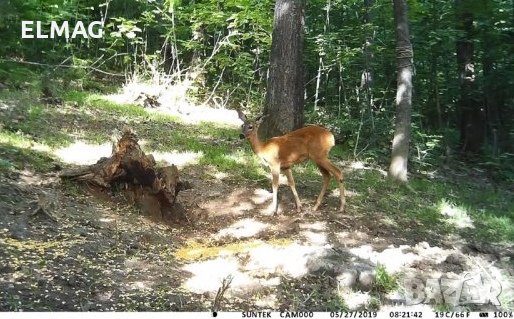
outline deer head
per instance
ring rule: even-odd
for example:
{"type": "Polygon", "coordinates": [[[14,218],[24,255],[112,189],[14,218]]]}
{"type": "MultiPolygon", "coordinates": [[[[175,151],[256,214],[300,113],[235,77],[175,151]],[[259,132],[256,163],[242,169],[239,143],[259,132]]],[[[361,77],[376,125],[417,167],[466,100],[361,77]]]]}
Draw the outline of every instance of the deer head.
{"type": "Polygon", "coordinates": [[[258,117],[252,125],[252,122],[248,121],[246,115],[239,109],[237,110],[239,118],[244,122],[241,126],[241,130],[240,139],[248,138],[249,136],[253,134],[257,134],[260,125],[265,118],[269,116],[270,115],[260,116],[258,117]]]}

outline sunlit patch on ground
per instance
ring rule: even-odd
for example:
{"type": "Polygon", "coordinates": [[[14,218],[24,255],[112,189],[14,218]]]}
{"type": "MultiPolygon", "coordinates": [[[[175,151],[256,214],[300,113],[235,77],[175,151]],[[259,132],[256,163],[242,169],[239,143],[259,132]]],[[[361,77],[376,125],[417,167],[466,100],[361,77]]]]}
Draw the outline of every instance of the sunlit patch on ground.
{"type": "Polygon", "coordinates": [[[351,164],[346,166],[346,170],[350,171],[357,170],[374,170],[380,173],[381,175],[386,176],[387,176],[387,172],[385,170],[374,167],[371,167],[369,166],[365,163],[361,161],[353,161],[350,163],[351,164]]]}
{"type": "Polygon", "coordinates": [[[103,217],[105,218],[100,218],[99,221],[105,223],[110,223],[114,221],[114,219],[112,218],[107,218],[103,217]]]}
{"type": "Polygon", "coordinates": [[[153,155],[154,159],[158,162],[164,162],[168,165],[174,164],[179,168],[196,163],[197,161],[204,154],[201,152],[178,152],[172,151],[174,152],[148,152],[153,155]]]}
{"type": "Polygon", "coordinates": [[[181,248],[176,251],[175,255],[178,259],[191,261],[204,260],[210,258],[218,257],[220,254],[229,255],[246,252],[255,247],[261,245],[260,241],[253,240],[249,241],[242,241],[225,245],[216,245],[204,244],[193,242],[188,242],[185,246],[181,248]]]}
{"type": "Polygon", "coordinates": [[[229,177],[230,175],[226,173],[222,172],[214,172],[212,176],[216,179],[221,181],[222,180],[223,180],[229,177]]]}
{"type": "Polygon", "coordinates": [[[220,251],[224,256],[204,261],[194,262],[182,268],[192,274],[191,278],[185,282],[185,287],[196,293],[215,292],[221,285],[222,279],[230,276],[234,278],[230,287],[237,291],[244,291],[248,289],[261,289],[266,287],[279,285],[280,279],[275,275],[287,276],[293,278],[299,278],[320,267],[317,260],[323,259],[330,250],[317,246],[292,243],[285,245],[272,245],[265,243],[261,243],[256,246],[243,250],[236,254],[227,250],[220,251]]]}
{"type": "Polygon", "coordinates": [[[96,144],[89,144],[82,141],[76,141],[76,142],[66,147],[58,149],[54,152],[59,158],[62,161],[69,164],[84,165],[90,165],[95,163],[102,157],[110,157],[112,150],[112,145],[109,143],[105,143],[100,145],[96,144]]]}
{"type": "Polygon", "coordinates": [[[438,206],[440,212],[443,216],[447,217],[448,222],[452,224],[458,228],[475,228],[473,222],[468,213],[467,210],[461,207],[454,205],[449,202],[445,200],[441,200],[438,206]]]}
{"type": "Polygon", "coordinates": [[[324,245],[328,242],[326,233],[322,233],[309,230],[305,230],[300,233],[309,243],[320,245],[324,245]]]}
{"type": "MultiPolygon", "coordinates": [[[[332,197],[336,197],[339,198],[340,196],[340,192],[339,188],[334,188],[328,195],[332,197]]],[[[345,192],[345,197],[346,195],[346,190],[345,192]]]]}
{"type": "Polygon", "coordinates": [[[352,254],[364,260],[368,260],[375,264],[381,264],[386,268],[388,272],[394,273],[399,272],[402,267],[406,266],[411,264],[418,259],[417,255],[409,251],[410,246],[404,245],[397,247],[390,247],[380,252],[375,251],[371,245],[365,245],[349,249],[352,254]]]}
{"type": "Polygon", "coordinates": [[[234,154],[224,154],[223,157],[224,158],[227,160],[233,161],[238,164],[245,165],[249,164],[248,163],[247,159],[243,157],[241,153],[236,153],[234,154]]]}
{"type": "Polygon", "coordinates": [[[146,282],[142,281],[136,281],[135,283],[134,281],[130,287],[130,289],[137,290],[147,290],[152,288],[152,285],[146,282]]]}
{"type": "Polygon", "coordinates": [[[264,203],[272,199],[272,193],[269,191],[265,189],[260,188],[255,190],[254,193],[251,198],[252,202],[259,205],[264,203]]]}
{"type": "Polygon", "coordinates": [[[370,300],[370,296],[369,292],[363,292],[359,291],[355,292],[350,290],[348,291],[343,291],[341,292],[341,296],[350,310],[356,310],[362,308],[363,305],[367,305],[368,304],[370,300]]]}
{"type": "Polygon", "coordinates": [[[250,277],[240,272],[238,263],[236,259],[217,258],[215,259],[188,265],[183,268],[186,271],[191,273],[191,278],[184,283],[184,288],[196,293],[212,292],[216,292],[221,286],[223,279],[232,276],[232,287],[239,287],[248,285],[251,281],[250,277]]]}
{"type": "Polygon", "coordinates": [[[194,106],[186,104],[179,109],[171,109],[163,107],[156,111],[178,117],[183,122],[187,124],[198,124],[202,122],[210,122],[218,124],[230,125],[235,127],[241,125],[242,123],[238,116],[236,111],[225,109],[216,109],[204,106],[194,106]]]}
{"type": "MultiPolygon", "coordinates": [[[[12,133],[0,132],[0,142],[14,147],[18,147],[24,149],[28,149],[36,151],[49,153],[52,150],[49,146],[35,142],[26,138],[25,136],[12,133]]],[[[0,122],[0,124],[0,130],[2,127],[0,122]]]]}
{"type": "Polygon", "coordinates": [[[246,201],[240,201],[246,191],[244,190],[239,190],[228,194],[221,194],[214,196],[216,194],[213,194],[211,199],[200,204],[200,207],[205,210],[210,212],[211,215],[240,215],[247,211],[252,209],[256,206],[246,201]]]}
{"type": "Polygon", "coordinates": [[[312,270],[309,266],[309,262],[316,259],[321,258],[328,252],[319,246],[303,245],[297,243],[293,243],[284,247],[276,247],[272,245],[264,244],[252,250],[249,254],[249,260],[245,267],[246,270],[255,272],[266,273],[275,273],[275,272],[295,278],[305,275],[312,270]]]}
{"type": "Polygon", "coordinates": [[[145,83],[132,82],[125,85],[120,93],[104,96],[108,101],[120,104],[137,102],[139,96],[143,93],[158,97],[159,107],[155,108],[148,108],[148,112],[156,112],[170,115],[178,117],[181,122],[188,124],[198,124],[202,122],[209,122],[234,126],[240,126],[242,123],[238,116],[236,111],[220,108],[216,108],[200,105],[193,105],[187,101],[187,92],[190,87],[190,82],[184,81],[170,86],[145,84],[145,83]]]}
{"type": "Polygon", "coordinates": [[[227,236],[235,238],[245,238],[254,236],[268,227],[268,225],[251,218],[247,218],[240,220],[226,228],[219,231],[215,236],[215,238],[219,238],[227,236]]]}
{"type": "Polygon", "coordinates": [[[322,246],[328,243],[328,240],[326,231],[327,227],[326,222],[316,222],[309,224],[304,224],[300,225],[300,229],[301,229],[300,233],[306,240],[306,241],[312,245],[317,245],[322,246]]]}
{"type": "Polygon", "coordinates": [[[371,240],[370,236],[366,233],[358,230],[355,230],[351,231],[343,231],[334,233],[334,237],[336,238],[338,243],[342,245],[347,245],[352,246],[359,243],[364,242],[368,242],[371,240]]]}

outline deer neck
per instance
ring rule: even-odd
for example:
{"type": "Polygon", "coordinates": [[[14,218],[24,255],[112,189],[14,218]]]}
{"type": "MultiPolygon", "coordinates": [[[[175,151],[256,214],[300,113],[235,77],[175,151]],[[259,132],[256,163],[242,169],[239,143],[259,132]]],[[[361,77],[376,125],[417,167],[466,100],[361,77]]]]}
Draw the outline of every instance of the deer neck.
{"type": "Polygon", "coordinates": [[[250,143],[251,147],[255,154],[259,155],[261,152],[264,146],[264,144],[258,137],[257,132],[254,132],[248,136],[248,139],[250,143]]]}

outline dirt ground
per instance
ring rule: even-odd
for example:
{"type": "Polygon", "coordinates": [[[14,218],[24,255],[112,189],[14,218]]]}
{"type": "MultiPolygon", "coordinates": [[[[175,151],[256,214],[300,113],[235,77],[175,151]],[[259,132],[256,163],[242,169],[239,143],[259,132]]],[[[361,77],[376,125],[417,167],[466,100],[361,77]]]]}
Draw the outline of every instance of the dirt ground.
{"type": "MultiPolygon", "coordinates": [[[[283,180],[280,189],[280,208],[278,216],[270,216],[268,208],[271,198],[269,179],[257,180],[227,178],[206,166],[185,166],[180,168],[181,179],[191,183],[193,188],[179,192],[177,199],[181,219],[171,224],[149,219],[116,192],[94,193],[85,185],[61,180],[58,176],[62,163],[57,163],[48,174],[36,173],[27,162],[24,169],[0,173],[0,311],[127,311],[290,310],[328,311],[333,310],[386,309],[410,306],[414,309],[460,310],[514,309],[514,251],[512,245],[488,244],[455,234],[441,231],[437,226],[429,227],[415,219],[396,218],[374,208],[374,200],[395,201],[381,195],[381,189],[368,189],[367,209],[357,208],[352,186],[347,184],[347,210],[343,213],[338,212],[338,192],[329,192],[319,212],[310,211],[322,181],[297,178],[297,188],[305,207],[302,213],[295,212],[291,193],[283,180]],[[223,281],[227,289],[222,293],[223,281]]],[[[44,120],[54,123],[60,118],[71,120],[70,127],[87,126],[95,133],[102,128],[81,121],[74,104],[44,120]]],[[[5,108],[14,120],[20,122],[28,117],[21,102],[19,106],[5,108]]],[[[89,120],[101,118],[110,130],[118,116],[114,114],[108,119],[97,114],[89,120]]],[[[46,128],[45,134],[58,138],[62,133],[46,128]]],[[[336,163],[348,173],[352,163],[336,163]]],[[[362,178],[359,174],[360,167],[351,172],[353,179],[362,178]]],[[[91,155],[71,151],[72,155],[85,158],[91,155]]],[[[201,112],[189,112],[194,120],[201,112]]],[[[230,118],[224,113],[219,118],[230,118]]]]}
{"type": "MultiPolygon", "coordinates": [[[[40,175],[27,170],[0,177],[0,260],[0,311],[31,310],[97,311],[112,310],[169,310],[176,311],[211,310],[213,306],[223,310],[281,309],[288,310],[384,309],[409,304],[408,278],[416,278],[426,285],[429,278],[443,278],[461,280],[465,275],[480,279],[490,292],[488,305],[466,305],[467,309],[496,309],[494,297],[498,297],[504,309],[512,306],[513,271],[511,266],[512,248],[474,245],[458,238],[448,239],[426,233],[417,235],[407,231],[411,225],[404,225],[400,228],[377,223],[378,218],[354,215],[351,208],[342,214],[337,211],[337,194],[330,195],[319,212],[310,212],[315,196],[314,192],[316,181],[299,184],[298,188],[306,207],[301,215],[296,213],[289,190],[283,185],[281,189],[281,209],[278,217],[266,213],[272,195],[257,182],[253,185],[240,185],[211,178],[206,172],[184,169],[180,178],[192,182],[194,188],[180,192],[178,200],[187,218],[175,225],[165,225],[142,216],[135,208],[108,194],[101,198],[88,192],[87,187],[61,181],[54,173],[40,175]],[[401,288],[393,292],[383,292],[377,285],[377,265],[382,265],[386,273],[397,277],[401,288]],[[223,279],[231,283],[219,306],[213,304],[223,279]]],[[[428,305],[410,295],[413,307],[442,307],[450,300],[435,295],[428,305]]]]}

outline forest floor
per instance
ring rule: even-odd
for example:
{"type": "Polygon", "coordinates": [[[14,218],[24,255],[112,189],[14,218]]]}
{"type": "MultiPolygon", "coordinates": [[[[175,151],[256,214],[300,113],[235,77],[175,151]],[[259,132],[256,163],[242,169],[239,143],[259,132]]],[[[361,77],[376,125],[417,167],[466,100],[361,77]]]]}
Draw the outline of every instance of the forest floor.
{"type": "Polygon", "coordinates": [[[162,311],[254,310],[258,309],[323,311],[388,309],[408,304],[414,309],[461,310],[514,309],[514,212],[512,187],[493,180],[483,171],[457,163],[435,168],[429,173],[413,173],[407,186],[395,185],[386,179],[383,167],[376,163],[350,160],[340,145],[334,148],[331,159],[344,170],[348,205],[344,213],[337,212],[338,192],[334,183],[320,211],[310,211],[321,185],[321,177],[312,163],[293,168],[299,194],[305,206],[301,214],[295,212],[291,193],[283,180],[280,190],[280,211],[278,216],[270,216],[267,209],[271,199],[269,175],[252,153],[245,140],[239,140],[239,123],[235,112],[190,108],[166,112],[145,109],[137,105],[116,103],[103,95],[70,90],[62,95],[64,104],[58,105],[40,103],[38,90],[0,91],[0,295],[0,311],[36,310],[71,311],[147,310],[162,311]],[[179,192],[178,201],[187,218],[181,223],[166,225],[143,216],[138,209],[114,193],[101,196],[91,193],[85,185],[59,179],[58,174],[61,169],[94,163],[111,152],[110,137],[114,129],[120,129],[125,125],[134,128],[144,150],[161,162],[178,165],[181,179],[192,183],[193,188],[179,192]],[[213,305],[223,280],[230,283],[219,304],[213,305]]]}

